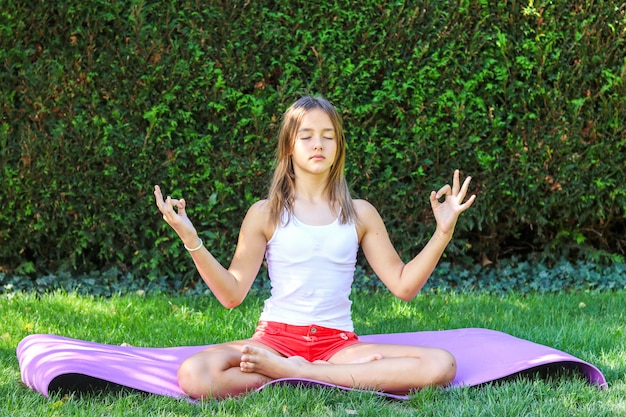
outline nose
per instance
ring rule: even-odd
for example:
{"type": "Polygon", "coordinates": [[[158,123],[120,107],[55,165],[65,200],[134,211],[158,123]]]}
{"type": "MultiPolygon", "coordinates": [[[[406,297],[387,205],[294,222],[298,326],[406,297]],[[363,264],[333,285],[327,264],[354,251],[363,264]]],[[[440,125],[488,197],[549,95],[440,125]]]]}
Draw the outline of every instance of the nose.
{"type": "Polygon", "coordinates": [[[317,137],[315,140],[314,145],[314,149],[317,150],[323,150],[323,141],[321,137],[317,137]]]}

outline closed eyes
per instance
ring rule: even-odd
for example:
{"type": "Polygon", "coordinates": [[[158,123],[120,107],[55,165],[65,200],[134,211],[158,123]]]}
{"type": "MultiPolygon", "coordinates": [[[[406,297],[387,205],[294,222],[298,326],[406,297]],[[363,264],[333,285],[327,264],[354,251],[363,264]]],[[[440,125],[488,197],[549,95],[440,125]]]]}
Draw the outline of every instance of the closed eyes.
{"type": "MultiPolygon", "coordinates": [[[[300,137],[299,140],[309,140],[313,138],[310,137],[300,137]]],[[[321,138],[324,138],[322,139],[330,140],[334,140],[334,137],[327,137],[325,136],[321,138]]]]}

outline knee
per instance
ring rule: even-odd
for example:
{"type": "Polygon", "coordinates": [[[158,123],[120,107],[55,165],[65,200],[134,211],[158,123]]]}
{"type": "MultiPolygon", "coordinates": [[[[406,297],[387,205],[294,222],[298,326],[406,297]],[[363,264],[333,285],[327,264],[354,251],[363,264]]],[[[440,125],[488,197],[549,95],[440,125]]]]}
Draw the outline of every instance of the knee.
{"type": "Polygon", "coordinates": [[[204,398],[207,394],[207,379],[210,378],[206,364],[202,361],[195,357],[191,357],[187,359],[179,366],[177,374],[178,382],[180,387],[184,393],[195,399],[204,398]]]}
{"type": "Polygon", "coordinates": [[[456,375],[457,371],[457,365],[455,357],[451,353],[443,349],[439,351],[437,361],[438,373],[438,377],[435,383],[438,385],[446,385],[452,382],[456,375]]]}

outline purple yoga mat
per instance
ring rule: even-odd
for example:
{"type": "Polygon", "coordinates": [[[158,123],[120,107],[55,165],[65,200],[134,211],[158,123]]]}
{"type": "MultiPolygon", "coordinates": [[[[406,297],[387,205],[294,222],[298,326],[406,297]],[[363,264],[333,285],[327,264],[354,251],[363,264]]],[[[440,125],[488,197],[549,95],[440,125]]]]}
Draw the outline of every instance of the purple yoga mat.
{"type": "MultiPolygon", "coordinates": [[[[29,387],[47,396],[56,389],[80,390],[97,382],[101,384],[106,382],[154,394],[175,397],[186,397],[177,384],[177,368],[185,358],[210,346],[187,346],[163,348],[149,348],[109,345],[62,337],[57,335],[35,334],[24,338],[16,348],[23,382],[29,387]]],[[[439,347],[449,351],[456,357],[458,370],[452,386],[475,386],[508,377],[523,372],[549,370],[556,366],[576,369],[584,375],[590,384],[603,388],[607,385],[605,377],[598,368],[565,352],[493,330],[477,328],[451,330],[369,335],[360,336],[361,341],[439,347]]],[[[335,386],[318,381],[287,378],[270,382],[259,389],[274,384],[303,384],[313,386],[335,386]]],[[[376,393],[398,399],[408,399],[408,397],[381,392],[376,393]]],[[[349,390],[345,386],[336,388],[349,390]]]]}

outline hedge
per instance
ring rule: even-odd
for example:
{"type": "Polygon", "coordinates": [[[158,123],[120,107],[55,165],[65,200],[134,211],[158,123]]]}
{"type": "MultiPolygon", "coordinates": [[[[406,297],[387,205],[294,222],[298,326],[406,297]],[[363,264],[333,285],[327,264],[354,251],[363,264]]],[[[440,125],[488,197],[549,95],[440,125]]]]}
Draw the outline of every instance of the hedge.
{"type": "Polygon", "coordinates": [[[0,0],[0,143],[1,151],[0,272],[37,276],[55,271],[81,272],[115,268],[151,278],[195,280],[196,273],[176,236],[160,218],[152,197],[153,184],[160,184],[167,194],[187,199],[190,214],[205,242],[225,265],[230,260],[243,214],[252,202],[265,196],[271,170],[277,126],[286,107],[302,94],[322,94],[335,103],[343,114],[349,144],[347,174],[355,196],[369,199],[379,208],[400,255],[407,260],[423,246],[434,229],[427,194],[449,181],[455,167],[474,178],[471,191],[479,196],[474,207],[462,217],[445,260],[467,265],[527,254],[546,260],[587,258],[622,263],[626,249],[626,134],[623,125],[626,118],[626,8],[610,2],[556,1],[363,1],[305,2],[282,0],[269,2],[229,1],[58,0],[53,6],[41,0],[35,2],[0,0]]]}

